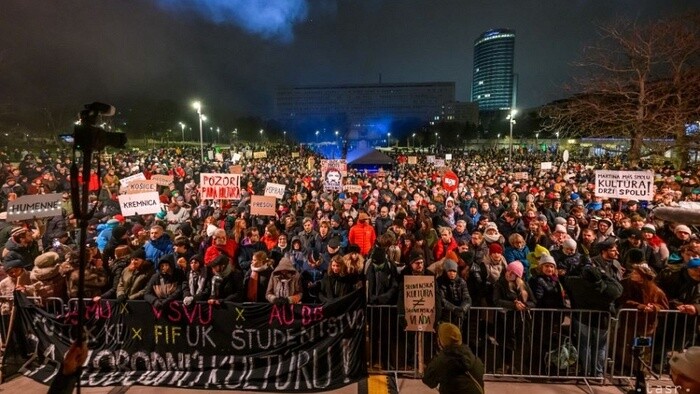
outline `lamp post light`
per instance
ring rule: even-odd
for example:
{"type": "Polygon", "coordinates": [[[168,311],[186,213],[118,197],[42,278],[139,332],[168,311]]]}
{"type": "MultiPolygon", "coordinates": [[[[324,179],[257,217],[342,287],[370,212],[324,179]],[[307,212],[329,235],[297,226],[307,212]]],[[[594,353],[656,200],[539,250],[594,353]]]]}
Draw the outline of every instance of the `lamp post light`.
{"type": "Polygon", "coordinates": [[[199,121],[200,146],[201,159],[202,163],[204,162],[203,139],[203,122],[206,118],[202,113],[201,111],[202,107],[201,102],[197,101],[195,101],[192,105],[194,109],[196,109],[198,115],[199,121]]]}
{"type": "Polygon", "coordinates": [[[263,139],[263,137],[264,129],[260,129],[259,131],[261,142],[263,139]]]}
{"type": "Polygon", "coordinates": [[[237,128],[234,128],[233,132],[234,144],[237,140],[237,136],[238,132],[237,128]]]}
{"type": "Polygon", "coordinates": [[[217,137],[216,142],[218,145],[219,141],[220,129],[221,128],[217,127],[217,137]]]}
{"type": "Polygon", "coordinates": [[[416,133],[412,133],[413,142],[412,146],[413,146],[414,149],[416,145],[415,146],[415,141],[416,133]]]}
{"type": "Polygon", "coordinates": [[[391,134],[389,131],[387,134],[387,148],[389,148],[391,143],[391,134]]]}
{"type": "Polygon", "coordinates": [[[555,134],[557,139],[557,144],[559,144],[559,138],[560,134],[558,130],[555,134]]]}
{"type": "Polygon", "coordinates": [[[435,146],[436,150],[438,146],[438,134],[439,133],[435,132],[435,146]]]}
{"type": "Polygon", "coordinates": [[[319,130],[316,130],[315,132],[316,140],[317,145],[318,143],[319,130]]]}
{"type": "Polygon", "coordinates": [[[510,131],[509,136],[509,162],[512,162],[513,144],[513,127],[516,122],[515,119],[515,115],[517,114],[517,110],[515,109],[511,109],[510,113],[507,117],[506,119],[509,120],[509,126],[510,131]]]}
{"type": "Polygon", "coordinates": [[[287,132],[285,131],[283,131],[283,143],[286,144],[286,136],[287,132]]]}
{"type": "Polygon", "coordinates": [[[184,142],[185,141],[184,132],[186,126],[183,122],[179,122],[180,128],[181,126],[182,134],[182,142],[184,142]]]}

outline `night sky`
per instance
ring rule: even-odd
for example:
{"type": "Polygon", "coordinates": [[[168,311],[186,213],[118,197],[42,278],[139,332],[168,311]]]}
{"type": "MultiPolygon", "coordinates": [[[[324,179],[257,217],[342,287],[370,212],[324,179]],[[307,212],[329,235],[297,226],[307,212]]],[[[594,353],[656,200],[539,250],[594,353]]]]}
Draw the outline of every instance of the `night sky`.
{"type": "Polygon", "coordinates": [[[516,29],[516,71],[519,75],[519,108],[537,106],[566,95],[562,87],[575,71],[571,65],[580,55],[582,48],[596,38],[595,23],[604,24],[624,17],[643,21],[700,8],[700,0],[615,1],[551,0],[513,1],[459,0],[268,0],[59,0],[3,0],[0,6],[0,104],[45,106],[60,103],[82,103],[100,100],[124,107],[137,99],[167,99],[188,104],[194,97],[203,100],[205,105],[215,103],[237,114],[272,115],[276,86],[343,83],[377,83],[380,72],[384,82],[456,81],[458,100],[468,101],[471,76],[473,40],[483,31],[498,27],[516,29]]]}

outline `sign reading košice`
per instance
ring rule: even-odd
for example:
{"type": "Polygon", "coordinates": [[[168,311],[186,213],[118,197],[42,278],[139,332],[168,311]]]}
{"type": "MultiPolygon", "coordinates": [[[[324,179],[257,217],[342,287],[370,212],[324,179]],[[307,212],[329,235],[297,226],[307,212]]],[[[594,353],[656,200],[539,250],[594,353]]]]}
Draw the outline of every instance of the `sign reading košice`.
{"type": "Polygon", "coordinates": [[[128,185],[130,181],[137,180],[146,180],[146,178],[143,172],[138,173],[121,179],[119,181],[122,187],[124,187],[128,185]]]}
{"type": "Polygon", "coordinates": [[[158,192],[158,185],[156,181],[152,180],[133,180],[127,185],[126,190],[126,194],[135,194],[149,192],[158,192]]]}
{"type": "Polygon", "coordinates": [[[61,200],[63,196],[59,193],[51,193],[53,194],[30,195],[22,196],[13,201],[8,203],[7,212],[7,221],[23,220],[56,216],[61,215],[62,211],[61,200]]]}
{"type": "Polygon", "coordinates": [[[435,320],[435,278],[432,276],[422,276],[406,275],[404,281],[404,286],[403,290],[405,318],[407,323],[406,331],[424,331],[434,332],[433,328],[435,320]]]}
{"type": "Polygon", "coordinates": [[[206,173],[202,173],[200,176],[200,191],[202,199],[206,199],[219,200],[223,199],[240,200],[240,184],[241,174],[206,173]]]}
{"type": "Polygon", "coordinates": [[[157,192],[146,192],[144,193],[119,195],[118,198],[122,216],[129,216],[149,214],[155,214],[161,211],[162,207],[159,196],[157,192]]]}
{"type": "MultiPolygon", "coordinates": [[[[81,376],[81,385],[86,387],[127,386],[135,385],[177,387],[192,389],[291,392],[324,392],[334,390],[357,381],[367,376],[364,353],[365,303],[364,291],[358,290],[343,298],[321,305],[276,305],[268,303],[224,303],[215,306],[202,302],[186,306],[177,300],[157,309],[143,301],[130,301],[122,305],[106,299],[97,302],[87,301],[84,315],[89,351],[81,376]]],[[[15,329],[37,346],[36,359],[29,365],[24,375],[45,384],[53,378],[73,339],[71,335],[78,319],[76,307],[58,317],[46,312],[18,292],[15,302],[18,311],[15,329]]],[[[12,354],[19,359],[25,355],[12,354]]]]}
{"type": "Polygon", "coordinates": [[[594,192],[596,197],[613,198],[619,198],[652,201],[654,196],[654,173],[650,171],[625,171],[595,170],[595,190],[594,192]]]}

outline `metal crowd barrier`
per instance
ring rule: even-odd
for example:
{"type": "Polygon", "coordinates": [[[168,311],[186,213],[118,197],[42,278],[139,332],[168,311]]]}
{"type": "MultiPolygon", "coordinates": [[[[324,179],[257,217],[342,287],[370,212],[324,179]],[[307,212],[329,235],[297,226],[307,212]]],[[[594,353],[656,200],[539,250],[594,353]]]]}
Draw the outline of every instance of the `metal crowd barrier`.
{"type": "Polygon", "coordinates": [[[634,377],[638,367],[656,377],[669,374],[669,368],[667,360],[668,355],[674,351],[679,351],[698,344],[698,328],[700,321],[699,315],[683,314],[676,310],[665,310],[647,313],[633,309],[622,309],[617,314],[615,335],[611,340],[611,377],[616,378],[627,378],[634,377]]]}
{"type": "MultiPolygon", "coordinates": [[[[586,310],[572,310],[534,309],[523,312],[494,308],[472,307],[464,316],[447,313],[435,319],[451,322],[461,327],[464,341],[483,362],[487,376],[504,376],[524,378],[566,379],[583,379],[603,383],[606,377],[619,378],[634,378],[634,370],[632,341],[639,336],[641,327],[653,327],[651,344],[641,355],[648,354],[650,369],[657,377],[668,373],[667,355],[670,351],[682,349],[697,343],[698,317],[681,314],[676,311],[663,311],[656,314],[641,314],[634,310],[622,310],[614,317],[607,312],[586,310]],[[651,326],[652,315],[657,324],[651,326]]],[[[417,376],[421,374],[424,366],[439,351],[436,333],[405,333],[396,306],[368,306],[367,352],[371,370],[382,372],[417,376]]]]}

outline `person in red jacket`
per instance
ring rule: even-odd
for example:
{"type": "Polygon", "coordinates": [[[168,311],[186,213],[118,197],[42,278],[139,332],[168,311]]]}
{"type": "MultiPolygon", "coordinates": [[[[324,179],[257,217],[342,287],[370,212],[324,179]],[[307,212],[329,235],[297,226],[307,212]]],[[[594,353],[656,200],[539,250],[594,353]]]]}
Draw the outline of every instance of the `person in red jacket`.
{"type": "Polygon", "coordinates": [[[370,219],[368,214],[364,212],[360,212],[358,216],[358,222],[350,229],[348,237],[348,244],[354,244],[360,247],[360,252],[362,256],[367,257],[369,254],[373,246],[376,239],[376,234],[373,226],[369,223],[370,219]]]}
{"type": "Polygon", "coordinates": [[[433,260],[436,261],[442,259],[446,255],[448,251],[453,251],[458,252],[458,246],[456,241],[453,237],[452,230],[447,227],[440,227],[439,232],[440,238],[435,244],[433,248],[433,260]]]}
{"type": "Polygon", "coordinates": [[[222,254],[228,257],[232,265],[235,260],[234,259],[238,245],[235,240],[228,238],[228,237],[224,229],[219,228],[213,232],[213,241],[211,246],[206,249],[204,259],[205,264],[207,265],[217,257],[222,254]]]}

